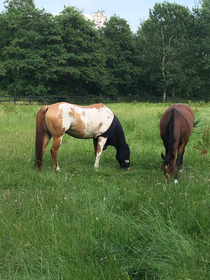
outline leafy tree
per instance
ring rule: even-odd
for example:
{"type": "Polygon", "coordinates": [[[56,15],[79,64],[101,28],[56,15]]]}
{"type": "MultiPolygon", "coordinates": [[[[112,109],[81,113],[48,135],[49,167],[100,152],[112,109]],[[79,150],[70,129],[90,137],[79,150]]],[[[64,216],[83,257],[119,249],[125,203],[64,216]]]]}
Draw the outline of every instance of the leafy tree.
{"type": "Polygon", "coordinates": [[[129,95],[139,94],[162,96],[164,102],[167,96],[180,95],[184,97],[199,96],[209,96],[210,78],[210,0],[201,0],[191,13],[188,8],[177,4],[165,2],[156,4],[150,11],[149,19],[141,23],[137,34],[133,34],[128,23],[123,19],[115,15],[106,22],[104,27],[98,29],[92,21],[87,21],[79,10],[74,7],[66,7],[57,17],[36,8],[33,0],[5,0],[4,4],[6,10],[0,14],[0,89],[12,95],[82,95],[87,94],[102,95],[129,95]]]}
{"type": "Polygon", "coordinates": [[[0,18],[1,34],[5,39],[0,43],[1,55],[1,68],[0,74],[3,74],[0,81],[0,84],[3,89],[7,90],[9,94],[16,95],[41,95],[52,92],[58,94],[53,86],[53,85],[58,79],[61,67],[65,62],[65,48],[63,48],[61,36],[62,32],[57,22],[53,20],[53,16],[47,13],[43,10],[39,10],[30,5],[9,8],[8,13],[3,13],[0,18]]]}
{"type": "Polygon", "coordinates": [[[210,74],[210,15],[210,0],[204,0],[199,2],[199,5],[194,8],[193,13],[193,27],[191,33],[192,33],[191,40],[191,63],[190,68],[192,69],[190,79],[191,83],[190,84],[191,90],[194,96],[198,96],[202,97],[205,96],[209,96],[210,84],[209,76],[210,74]]]}
{"type": "Polygon", "coordinates": [[[180,91],[180,85],[187,80],[186,72],[183,67],[182,59],[189,49],[189,38],[188,33],[191,21],[191,15],[189,9],[175,3],[173,4],[166,2],[160,4],[156,3],[154,7],[150,12],[149,19],[143,22],[137,33],[138,39],[138,47],[141,54],[140,61],[146,67],[144,72],[145,77],[149,77],[149,81],[151,86],[155,87],[158,93],[162,92],[163,96],[163,101],[165,101],[168,89],[172,90],[172,95],[174,91],[180,91]]]}
{"type": "Polygon", "coordinates": [[[5,0],[4,2],[4,6],[7,10],[12,9],[16,9],[20,7],[23,7],[21,8],[28,6],[35,8],[34,0],[5,0]]]}
{"type": "Polygon", "coordinates": [[[107,94],[112,95],[128,95],[129,93],[133,93],[133,88],[134,90],[137,75],[139,75],[139,67],[135,63],[135,59],[136,55],[135,50],[135,37],[130,28],[126,20],[123,19],[116,16],[112,16],[109,21],[105,22],[105,27],[101,29],[101,34],[105,39],[107,47],[106,48],[106,67],[108,72],[109,80],[109,84],[107,87],[107,94]]]}
{"type": "Polygon", "coordinates": [[[108,80],[106,75],[105,66],[105,55],[102,41],[98,31],[95,27],[93,22],[86,20],[79,10],[73,7],[66,7],[56,19],[62,31],[62,41],[67,53],[66,58],[66,66],[63,72],[62,80],[66,87],[66,93],[79,94],[83,94],[87,93],[92,94],[100,94],[108,80]]]}

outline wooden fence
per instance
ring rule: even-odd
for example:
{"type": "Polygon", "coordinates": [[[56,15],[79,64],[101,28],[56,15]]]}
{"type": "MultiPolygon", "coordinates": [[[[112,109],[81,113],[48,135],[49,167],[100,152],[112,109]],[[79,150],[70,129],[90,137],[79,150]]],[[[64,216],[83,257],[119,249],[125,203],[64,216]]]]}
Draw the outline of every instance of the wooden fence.
{"type": "MultiPolygon", "coordinates": [[[[86,105],[97,103],[104,103],[109,104],[107,103],[138,102],[161,103],[162,99],[161,97],[143,96],[138,95],[134,96],[129,95],[127,96],[118,97],[114,96],[108,96],[104,97],[100,96],[26,96],[0,96],[0,102],[12,102],[15,104],[24,104],[28,105],[37,104],[50,104],[58,102],[67,102],[75,104],[86,105]]],[[[166,102],[177,103],[177,102],[181,103],[185,103],[190,101],[195,102],[210,102],[210,95],[209,97],[199,98],[189,98],[189,99],[181,97],[170,97],[166,98],[166,102]]]]}

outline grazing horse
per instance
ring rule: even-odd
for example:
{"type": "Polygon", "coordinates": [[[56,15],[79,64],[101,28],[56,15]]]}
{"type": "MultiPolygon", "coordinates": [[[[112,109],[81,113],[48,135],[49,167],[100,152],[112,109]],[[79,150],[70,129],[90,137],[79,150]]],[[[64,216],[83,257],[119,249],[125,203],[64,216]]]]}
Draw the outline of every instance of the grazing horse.
{"type": "Polygon", "coordinates": [[[167,180],[168,180],[173,172],[175,176],[175,183],[177,183],[178,169],[182,166],[183,156],[185,150],[185,146],[187,145],[189,137],[192,132],[194,124],[194,115],[192,110],[189,106],[185,104],[178,103],[171,106],[167,108],[167,109],[162,116],[160,122],[160,135],[163,141],[166,151],[166,155],[161,154],[164,161],[162,167],[167,180]],[[177,160],[176,157],[176,152],[177,154],[177,160]]]}
{"type": "Polygon", "coordinates": [[[80,106],[64,102],[56,103],[48,106],[44,106],[37,112],[36,127],[36,145],[35,149],[36,157],[36,165],[40,171],[42,168],[43,155],[51,137],[53,137],[53,142],[51,150],[51,153],[54,164],[55,170],[60,170],[57,160],[57,154],[63,138],[64,134],[67,134],[76,138],[85,139],[93,139],[95,154],[95,162],[94,166],[96,170],[99,166],[99,162],[103,149],[104,151],[109,144],[115,147],[117,151],[116,156],[121,168],[128,170],[130,169],[130,150],[128,145],[126,142],[123,129],[119,121],[112,111],[103,104],[96,104],[89,106],[80,106]]]}

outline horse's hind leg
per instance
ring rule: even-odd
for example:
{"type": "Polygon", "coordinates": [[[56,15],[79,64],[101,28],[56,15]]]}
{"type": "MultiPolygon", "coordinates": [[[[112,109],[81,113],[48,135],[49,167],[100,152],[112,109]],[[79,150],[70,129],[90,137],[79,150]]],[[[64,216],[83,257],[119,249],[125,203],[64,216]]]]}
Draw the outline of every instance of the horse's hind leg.
{"type": "Polygon", "coordinates": [[[46,134],[44,134],[43,140],[42,155],[43,156],[45,152],[45,151],[50,139],[48,135],[46,134]]]}
{"type": "Polygon", "coordinates": [[[178,156],[176,161],[177,165],[177,169],[182,169],[183,159],[183,153],[182,155],[178,153],[178,156]]]}
{"type": "Polygon", "coordinates": [[[95,160],[94,168],[97,169],[99,166],[99,162],[103,149],[104,146],[107,140],[107,138],[100,136],[102,137],[98,137],[98,139],[96,149],[95,146],[96,142],[94,142],[95,154],[96,157],[95,160]]]}
{"type": "Polygon", "coordinates": [[[51,153],[54,165],[56,171],[60,170],[57,160],[57,156],[58,150],[60,146],[62,141],[62,137],[58,138],[59,137],[53,137],[53,144],[51,149],[51,153]]]}
{"type": "MultiPolygon", "coordinates": [[[[43,136],[43,140],[42,144],[41,155],[38,166],[38,170],[41,170],[42,168],[43,158],[43,154],[44,156],[45,151],[50,139],[48,135],[44,133],[43,136]]],[[[35,160],[38,161],[38,159],[35,160]]]]}
{"type": "Polygon", "coordinates": [[[186,143],[185,142],[181,144],[178,148],[178,154],[176,162],[177,164],[177,172],[178,174],[178,170],[181,169],[182,169],[183,159],[183,157],[185,150],[186,143]]]}

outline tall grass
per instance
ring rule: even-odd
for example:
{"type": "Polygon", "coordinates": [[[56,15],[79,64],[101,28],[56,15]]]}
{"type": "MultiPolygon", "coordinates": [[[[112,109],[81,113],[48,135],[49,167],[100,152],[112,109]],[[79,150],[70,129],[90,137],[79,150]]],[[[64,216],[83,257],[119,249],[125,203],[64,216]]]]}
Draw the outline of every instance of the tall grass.
{"type": "MultiPolygon", "coordinates": [[[[184,170],[179,177],[179,184],[166,183],[161,168],[162,161],[160,154],[165,151],[159,135],[159,121],[162,114],[170,104],[133,103],[129,104],[108,104],[121,122],[131,151],[131,169],[128,173],[120,169],[115,157],[116,150],[110,146],[103,152],[100,162],[100,169],[96,172],[93,167],[94,161],[93,145],[91,140],[81,140],[65,136],[58,154],[58,159],[61,171],[55,173],[50,153],[51,141],[45,153],[42,172],[38,172],[34,166],[35,122],[36,113],[41,106],[28,106],[5,103],[0,105],[0,252],[0,279],[71,279],[80,280],[154,279],[210,279],[210,224],[209,220],[210,202],[210,167],[209,154],[201,155],[199,150],[194,148],[203,138],[206,126],[198,127],[191,136],[184,157],[184,170]]],[[[202,124],[210,122],[210,105],[205,103],[190,103],[196,118],[201,118],[202,124]]]]}

